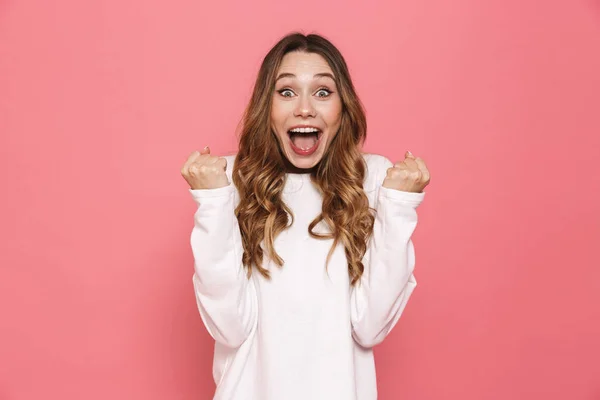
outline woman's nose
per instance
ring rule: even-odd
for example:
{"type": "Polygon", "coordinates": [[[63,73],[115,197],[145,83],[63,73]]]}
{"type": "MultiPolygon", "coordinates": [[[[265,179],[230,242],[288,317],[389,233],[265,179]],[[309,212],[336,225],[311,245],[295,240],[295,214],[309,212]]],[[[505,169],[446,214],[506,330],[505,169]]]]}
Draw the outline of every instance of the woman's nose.
{"type": "Polygon", "coordinates": [[[310,98],[304,97],[300,97],[302,98],[299,98],[297,106],[295,110],[295,115],[304,117],[313,116],[315,115],[315,110],[311,101],[310,98]]]}

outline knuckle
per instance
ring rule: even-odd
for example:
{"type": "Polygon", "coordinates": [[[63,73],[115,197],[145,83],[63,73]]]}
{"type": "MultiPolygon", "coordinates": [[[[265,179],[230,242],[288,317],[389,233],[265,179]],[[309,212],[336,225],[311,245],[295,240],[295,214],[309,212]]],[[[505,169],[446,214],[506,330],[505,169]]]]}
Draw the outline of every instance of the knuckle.
{"type": "Polygon", "coordinates": [[[205,167],[201,164],[195,164],[190,167],[190,173],[193,175],[197,175],[203,173],[203,167],[205,167]]]}

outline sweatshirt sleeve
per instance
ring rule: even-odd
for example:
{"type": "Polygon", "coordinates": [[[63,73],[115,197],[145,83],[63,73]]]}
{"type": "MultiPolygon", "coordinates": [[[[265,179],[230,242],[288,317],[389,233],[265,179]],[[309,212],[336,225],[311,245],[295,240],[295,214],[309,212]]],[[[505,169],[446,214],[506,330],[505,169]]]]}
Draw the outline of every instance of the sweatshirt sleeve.
{"type": "Polygon", "coordinates": [[[416,209],[423,200],[426,192],[417,193],[401,191],[381,186],[388,170],[394,164],[384,156],[377,175],[376,212],[373,231],[364,259],[364,271],[360,281],[353,288],[351,294],[351,317],[353,338],[363,347],[372,347],[382,342],[397,322],[417,284],[413,272],[415,265],[415,252],[411,237],[417,225],[417,216],[416,209]]]}
{"type": "Polygon", "coordinates": [[[249,335],[257,322],[257,303],[255,287],[252,279],[248,279],[242,263],[243,246],[238,222],[234,212],[235,206],[235,188],[231,182],[228,186],[214,189],[188,189],[198,207],[194,215],[194,224],[191,236],[191,244],[194,261],[193,283],[198,309],[203,322],[211,336],[217,341],[228,347],[239,347],[249,335]]]}

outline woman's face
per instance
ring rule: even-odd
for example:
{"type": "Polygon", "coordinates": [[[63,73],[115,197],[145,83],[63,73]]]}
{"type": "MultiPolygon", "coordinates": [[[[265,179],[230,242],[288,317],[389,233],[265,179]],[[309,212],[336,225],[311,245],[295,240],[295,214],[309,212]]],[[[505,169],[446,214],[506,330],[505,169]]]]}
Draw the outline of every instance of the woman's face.
{"type": "Polygon", "coordinates": [[[294,51],[285,55],[276,76],[275,91],[273,95],[271,117],[271,126],[288,161],[292,164],[290,168],[290,172],[299,172],[303,169],[309,169],[315,166],[321,159],[339,129],[342,113],[342,103],[333,77],[333,73],[326,60],[319,54],[294,51]],[[306,127],[295,133],[289,131],[297,127],[306,127]]]}

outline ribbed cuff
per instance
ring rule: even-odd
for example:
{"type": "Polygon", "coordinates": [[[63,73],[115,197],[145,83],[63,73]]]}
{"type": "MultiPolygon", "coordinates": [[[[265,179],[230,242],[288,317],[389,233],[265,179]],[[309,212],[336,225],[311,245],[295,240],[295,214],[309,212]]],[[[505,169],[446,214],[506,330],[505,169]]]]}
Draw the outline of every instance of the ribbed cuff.
{"type": "Polygon", "coordinates": [[[188,189],[191,195],[195,199],[197,199],[213,197],[226,196],[230,195],[233,191],[234,187],[232,183],[229,183],[229,185],[223,187],[211,189],[188,189]]]}
{"type": "Polygon", "coordinates": [[[403,191],[389,188],[382,186],[380,188],[380,195],[394,200],[398,200],[407,204],[414,208],[418,207],[423,200],[425,196],[426,192],[421,192],[419,193],[403,191]]]}

